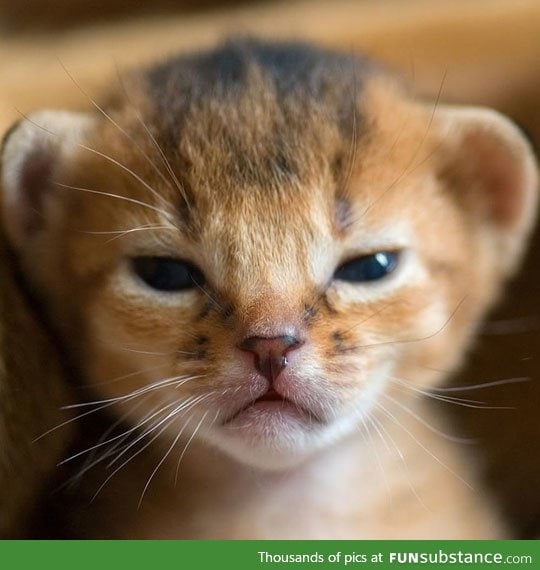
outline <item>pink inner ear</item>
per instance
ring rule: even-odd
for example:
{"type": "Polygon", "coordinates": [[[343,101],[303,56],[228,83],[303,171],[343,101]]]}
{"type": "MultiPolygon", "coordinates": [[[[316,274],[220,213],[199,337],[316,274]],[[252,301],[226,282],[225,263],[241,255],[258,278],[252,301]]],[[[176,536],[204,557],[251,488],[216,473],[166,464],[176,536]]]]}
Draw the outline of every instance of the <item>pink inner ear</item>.
{"type": "Polygon", "coordinates": [[[54,159],[52,155],[52,151],[41,148],[33,151],[25,158],[20,175],[19,182],[20,186],[19,191],[19,203],[16,207],[19,215],[20,228],[25,236],[29,237],[41,228],[44,222],[43,213],[45,200],[51,189],[51,181],[54,159]]]}
{"type": "Polygon", "coordinates": [[[523,163],[507,142],[503,142],[496,134],[480,130],[469,133],[464,140],[464,150],[474,162],[473,169],[478,180],[486,193],[486,199],[489,204],[491,216],[496,223],[509,229],[516,226],[522,217],[525,196],[523,163]]]}

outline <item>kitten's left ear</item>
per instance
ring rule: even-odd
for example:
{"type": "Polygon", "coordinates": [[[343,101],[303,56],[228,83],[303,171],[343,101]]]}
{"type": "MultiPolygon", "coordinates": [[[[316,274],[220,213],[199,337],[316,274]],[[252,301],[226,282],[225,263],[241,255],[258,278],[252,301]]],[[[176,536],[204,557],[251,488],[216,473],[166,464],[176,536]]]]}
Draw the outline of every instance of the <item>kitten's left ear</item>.
{"type": "Polygon", "coordinates": [[[472,219],[473,226],[481,232],[483,241],[490,246],[500,268],[505,274],[513,269],[536,217],[538,190],[538,169],[533,151],[528,141],[517,126],[498,112],[482,108],[444,106],[437,110],[437,121],[443,127],[439,151],[440,178],[472,219]]]}

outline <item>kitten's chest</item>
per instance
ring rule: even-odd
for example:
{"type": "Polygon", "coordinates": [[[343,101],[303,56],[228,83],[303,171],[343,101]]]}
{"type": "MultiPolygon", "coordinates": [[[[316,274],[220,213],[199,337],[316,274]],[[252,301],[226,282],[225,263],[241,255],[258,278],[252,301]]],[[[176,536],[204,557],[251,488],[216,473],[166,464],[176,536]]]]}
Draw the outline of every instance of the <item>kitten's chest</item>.
{"type": "Polygon", "coordinates": [[[251,487],[244,482],[236,486],[229,487],[227,493],[192,488],[190,494],[159,507],[155,512],[160,514],[145,521],[144,532],[158,538],[219,539],[382,539],[434,538],[447,537],[454,539],[481,538],[501,538],[501,528],[488,502],[456,480],[454,476],[436,469],[429,469],[423,473],[412,468],[413,480],[404,482],[402,473],[396,473],[396,480],[390,472],[387,486],[376,466],[374,470],[357,469],[339,478],[333,468],[326,466],[327,470],[303,481],[294,479],[258,483],[251,487]]]}
{"type": "Polygon", "coordinates": [[[308,482],[294,476],[269,477],[265,480],[240,481],[236,484],[228,482],[226,491],[222,488],[209,489],[196,486],[190,488],[189,494],[176,496],[175,500],[168,502],[168,516],[159,506],[160,516],[148,521],[157,537],[206,539],[249,539],[310,538],[314,539],[353,538],[358,536],[357,529],[361,514],[356,500],[351,497],[352,481],[342,481],[340,485],[329,485],[325,474],[321,473],[308,482]]]}

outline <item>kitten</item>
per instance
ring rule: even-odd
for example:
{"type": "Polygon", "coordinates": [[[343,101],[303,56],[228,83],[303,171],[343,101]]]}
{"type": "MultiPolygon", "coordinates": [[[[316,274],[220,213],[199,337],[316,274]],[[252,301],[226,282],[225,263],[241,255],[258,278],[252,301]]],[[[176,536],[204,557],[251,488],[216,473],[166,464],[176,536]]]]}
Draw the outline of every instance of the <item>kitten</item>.
{"type": "Polygon", "coordinates": [[[4,223],[25,275],[70,349],[94,395],[77,409],[86,419],[103,410],[114,414],[102,437],[73,455],[90,458],[74,477],[79,484],[62,512],[76,536],[142,538],[489,538],[504,535],[502,527],[480,491],[471,489],[462,448],[444,440],[439,414],[424,397],[461,363],[479,322],[516,267],[534,219],[537,193],[537,169],[529,144],[509,121],[493,111],[414,101],[397,81],[368,60],[303,44],[236,39],[208,52],[183,56],[135,73],[90,113],[46,111],[32,115],[13,130],[3,150],[4,223]]]}

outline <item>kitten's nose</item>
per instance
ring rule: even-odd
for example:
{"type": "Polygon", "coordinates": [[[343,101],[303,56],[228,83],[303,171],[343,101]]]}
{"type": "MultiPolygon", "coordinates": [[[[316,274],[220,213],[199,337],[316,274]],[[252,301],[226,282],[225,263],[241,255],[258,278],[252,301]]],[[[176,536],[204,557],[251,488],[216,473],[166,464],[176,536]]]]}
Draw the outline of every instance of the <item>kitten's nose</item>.
{"type": "Polygon", "coordinates": [[[253,353],[255,357],[255,366],[259,372],[271,382],[274,382],[288,364],[288,353],[300,347],[304,342],[291,335],[285,335],[271,338],[254,336],[247,338],[238,345],[241,350],[253,353]]]}

